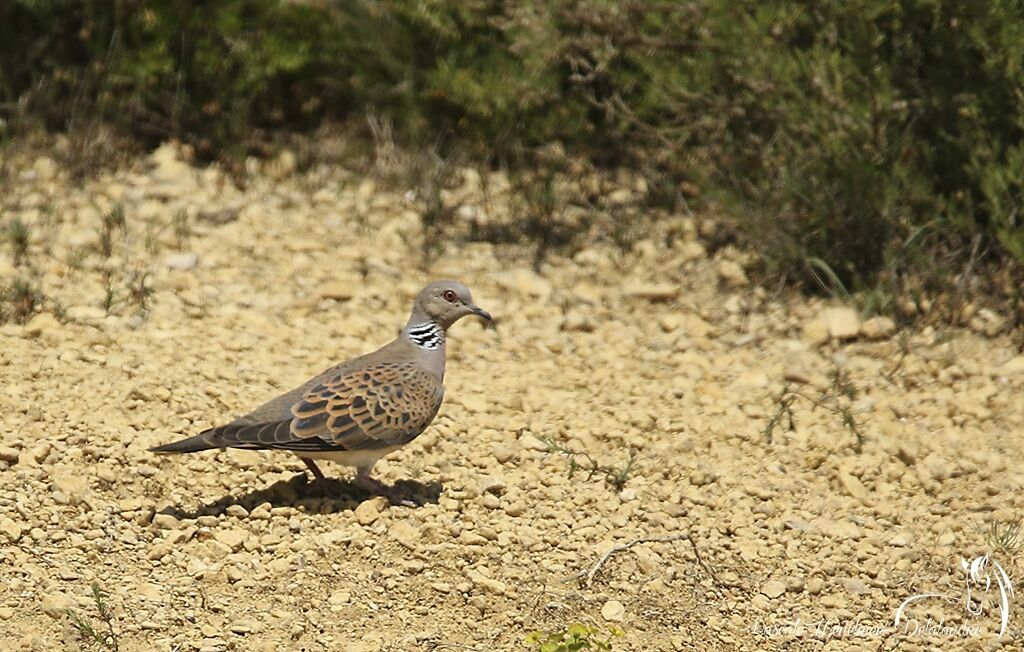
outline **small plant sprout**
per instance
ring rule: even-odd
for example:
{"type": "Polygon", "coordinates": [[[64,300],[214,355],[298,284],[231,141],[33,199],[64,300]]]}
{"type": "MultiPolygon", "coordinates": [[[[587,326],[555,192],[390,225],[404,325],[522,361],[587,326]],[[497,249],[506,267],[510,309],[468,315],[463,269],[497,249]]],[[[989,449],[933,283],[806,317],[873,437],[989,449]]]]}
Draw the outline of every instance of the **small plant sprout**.
{"type": "Polygon", "coordinates": [[[897,342],[899,350],[896,360],[892,367],[883,374],[890,382],[894,381],[897,374],[901,369],[907,357],[911,352],[911,341],[909,333],[905,332],[900,332],[897,342]]]}
{"type": "Polygon", "coordinates": [[[3,294],[4,303],[9,304],[10,318],[19,323],[24,323],[34,314],[35,310],[44,300],[44,296],[30,281],[20,278],[14,281],[10,287],[3,294]]]}
{"type": "Polygon", "coordinates": [[[140,314],[145,314],[149,309],[153,290],[147,283],[149,279],[149,272],[142,270],[133,270],[129,276],[127,289],[129,301],[135,306],[136,311],[140,314]]]}
{"type": "Polygon", "coordinates": [[[566,206],[574,201],[583,203],[582,199],[569,197],[558,183],[560,166],[556,163],[539,158],[535,164],[538,171],[514,176],[512,182],[517,194],[520,198],[523,217],[517,226],[521,234],[536,245],[532,259],[532,268],[538,272],[551,252],[570,243],[584,228],[583,221],[571,219],[572,211],[566,211],[566,206]]]}
{"type": "Polygon", "coordinates": [[[117,203],[109,212],[105,214],[103,220],[105,228],[113,231],[119,229],[122,233],[126,231],[126,226],[125,211],[123,205],[117,203]]]}
{"type": "Polygon", "coordinates": [[[4,234],[12,249],[13,262],[15,266],[20,266],[27,257],[31,238],[31,234],[29,226],[18,217],[16,217],[7,224],[4,234]]]}
{"type": "Polygon", "coordinates": [[[598,628],[585,625],[579,623],[575,623],[550,632],[533,631],[526,638],[526,643],[533,652],[574,652],[582,650],[607,651],[612,651],[611,638],[622,637],[623,631],[619,628],[612,625],[606,633],[598,628]]]}
{"type": "Polygon", "coordinates": [[[113,248],[112,234],[107,229],[101,229],[98,246],[99,253],[105,258],[109,258],[111,256],[113,248]]]}
{"type": "Polygon", "coordinates": [[[418,200],[420,219],[424,234],[422,255],[425,262],[429,262],[433,256],[439,240],[438,236],[448,224],[455,212],[455,207],[446,206],[442,198],[442,192],[452,173],[452,162],[443,158],[431,151],[415,161],[410,169],[409,173],[414,189],[413,197],[418,200]]]}
{"type": "Polygon", "coordinates": [[[102,649],[112,650],[114,652],[119,652],[119,641],[113,626],[114,617],[107,604],[105,598],[107,594],[97,583],[93,583],[91,587],[93,600],[100,618],[106,626],[98,630],[86,619],[70,608],[66,609],[66,613],[77,631],[87,642],[98,645],[102,649]]]}
{"type": "Polygon", "coordinates": [[[68,267],[74,270],[81,270],[83,267],[90,252],[90,248],[87,244],[69,249],[67,254],[66,263],[68,267]]]}
{"type": "Polygon", "coordinates": [[[102,302],[102,306],[106,314],[109,315],[117,301],[117,294],[113,282],[112,274],[108,271],[104,271],[103,277],[104,289],[104,297],[102,302]]]}
{"type": "Polygon", "coordinates": [[[635,464],[636,457],[634,449],[629,449],[626,462],[618,467],[599,464],[589,453],[574,451],[548,437],[540,439],[547,445],[549,451],[556,452],[562,455],[569,463],[568,477],[572,478],[577,472],[582,471],[587,473],[587,479],[591,479],[596,475],[602,476],[607,483],[617,490],[622,490],[635,464]]]}
{"type": "Polygon", "coordinates": [[[991,551],[1000,553],[1013,558],[1024,549],[1024,537],[1022,537],[1022,526],[1024,526],[1024,519],[1019,519],[1015,521],[991,521],[988,530],[983,533],[986,543],[991,551]]]}
{"type": "Polygon", "coordinates": [[[829,387],[821,392],[817,397],[810,396],[795,389],[792,381],[787,378],[780,393],[773,398],[777,408],[762,431],[767,443],[772,444],[775,430],[784,423],[789,432],[795,431],[796,427],[793,405],[797,399],[803,399],[812,404],[813,408],[822,407],[839,417],[844,427],[852,433],[855,439],[853,447],[855,452],[861,453],[866,439],[855,417],[850,403],[857,397],[857,389],[850,379],[846,370],[837,367],[829,374],[829,387]]]}
{"type": "Polygon", "coordinates": [[[792,391],[792,385],[787,381],[780,392],[775,398],[776,410],[763,430],[762,433],[766,440],[769,444],[773,443],[773,437],[775,429],[782,423],[786,423],[786,429],[789,433],[795,430],[795,421],[792,406],[799,394],[792,391]]]}
{"type": "Polygon", "coordinates": [[[180,209],[174,213],[172,220],[172,229],[176,239],[178,248],[184,250],[192,234],[191,227],[189,221],[188,213],[184,209],[180,209]]]}
{"type": "Polygon", "coordinates": [[[105,257],[111,257],[113,249],[113,240],[114,232],[118,230],[124,235],[126,228],[125,213],[122,205],[117,205],[103,216],[100,230],[99,249],[101,254],[105,257]]]}
{"type": "Polygon", "coordinates": [[[52,300],[52,305],[51,310],[54,317],[61,323],[66,323],[68,319],[66,306],[61,302],[57,300],[52,300]]]}
{"type": "Polygon", "coordinates": [[[147,253],[151,255],[155,254],[159,248],[158,238],[160,231],[160,227],[155,218],[151,218],[147,221],[144,236],[144,247],[147,253]]]}
{"type": "Polygon", "coordinates": [[[830,382],[830,388],[827,396],[821,398],[831,397],[832,401],[832,410],[840,415],[843,425],[855,436],[854,450],[858,453],[862,452],[865,438],[855,418],[850,403],[857,398],[857,389],[850,379],[847,371],[840,367],[836,367],[829,376],[830,382]]]}

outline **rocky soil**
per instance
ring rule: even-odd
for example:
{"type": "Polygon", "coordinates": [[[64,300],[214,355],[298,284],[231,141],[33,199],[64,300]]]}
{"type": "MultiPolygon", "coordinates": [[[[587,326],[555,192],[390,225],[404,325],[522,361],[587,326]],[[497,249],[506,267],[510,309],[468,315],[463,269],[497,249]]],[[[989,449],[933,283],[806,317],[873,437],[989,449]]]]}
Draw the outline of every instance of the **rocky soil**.
{"type": "MultiPolygon", "coordinates": [[[[619,651],[810,649],[1016,649],[1024,636],[1024,606],[1018,593],[1002,639],[994,584],[978,617],[965,613],[962,559],[987,554],[1024,587],[1024,555],[1006,528],[1024,515],[1024,413],[1021,409],[1024,363],[993,312],[978,312],[972,330],[897,331],[887,319],[862,320],[849,308],[823,301],[774,298],[747,283],[743,253],[726,248],[709,257],[697,234],[714,227],[685,216],[666,219],[628,252],[598,241],[567,258],[551,257],[536,275],[526,251],[483,243],[447,244],[424,270],[421,221],[403,189],[386,190],[356,173],[328,168],[295,173],[289,159],[277,160],[240,191],[216,169],[192,169],[167,145],[132,168],[75,186],[44,157],[18,170],[1,201],[5,221],[18,217],[31,229],[30,247],[18,268],[6,242],[0,260],[0,280],[29,276],[45,296],[29,321],[0,328],[0,650],[116,649],[133,650],[526,650],[530,631],[557,632],[576,622],[595,627],[619,651]],[[145,449],[227,420],[340,360],[386,343],[404,322],[410,299],[425,279],[462,279],[498,320],[496,329],[460,322],[450,336],[446,403],[434,425],[413,444],[377,465],[378,477],[400,485],[420,506],[393,506],[347,485],[348,469],[328,466],[338,479],[325,488],[306,483],[302,463],[287,454],[230,451],[181,457],[154,457],[145,449]],[[942,593],[911,608],[912,630],[890,628],[899,603],[920,593],[942,593]],[[103,593],[110,626],[98,613],[92,585],[103,593]]],[[[467,174],[460,216],[492,210],[467,174]]]]}

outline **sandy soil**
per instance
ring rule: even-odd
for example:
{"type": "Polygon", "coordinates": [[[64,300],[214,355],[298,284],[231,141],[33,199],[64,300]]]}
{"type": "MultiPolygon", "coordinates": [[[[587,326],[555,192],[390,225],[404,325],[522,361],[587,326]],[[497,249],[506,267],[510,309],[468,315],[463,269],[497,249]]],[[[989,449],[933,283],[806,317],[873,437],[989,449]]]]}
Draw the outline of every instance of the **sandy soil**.
{"type": "MultiPolygon", "coordinates": [[[[856,313],[822,301],[772,299],[746,283],[741,252],[704,253],[691,217],[665,219],[628,253],[598,243],[569,258],[552,257],[537,276],[523,252],[482,243],[446,246],[429,269],[420,268],[421,228],[401,189],[386,191],[352,173],[323,169],[295,175],[284,160],[239,191],[216,170],[193,170],[166,147],[133,168],[74,187],[44,158],[23,169],[2,200],[6,220],[17,215],[33,229],[28,261],[16,270],[6,244],[0,261],[0,279],[30,273],[48,298],[35,318],[0,330],[0,650],[114,649],[113,642],[85,638],[67,611],[106,634],[90,586],[103,588],[119,650],[526,650],[529,631],[556,631],[574,623],[623,629],[612,641],[614,651],[810,649],[1020,649],[1024,603],[1009,601],[1007,630],[1001,639],[997,583],[975,591],[984,613],[965,614],[962,562],[992,553],[984,572],[995,579],[995,563],[1024,587],[1024,556],[999,528],[1024,516],[1023,358],[999,332],[999,315],[980,313],[975,330],[896,332],[886,320],[860,321],[856,313]],[[379,478],[400,484],[421,506],[391,506],[348,485],[349,470],[337,466],[328,492],[306,484],[301,463],[287,454],[232,451],[157,458],[145,449],[231,418],[338,361],[376,347],[395,335],[420,284],[438,276],[462,279],[499,321],[492,331],[464,321],[450,335],[446,402],[433,426],[413,444],[377,465],[379,478]],[[922,592],[943,594],[910,607],[911,628],[890,628],[899,603],[922,592]],[[103,216],[120,203],[126,228],[112,227],[109,258],[102,253],[103,216]],[[588,462],[620,470],[637,452],[620,488],[588,462]],[[577,472],[550,443],[576,451],[577,472]],[[615,552],[586,580],[604,552],[650,538],[615,552]],[[765,427],[780,414],[769,441],[765,427]]],[[[475,187],[461,189],[460,202],[473,205],[475,187]]]]}

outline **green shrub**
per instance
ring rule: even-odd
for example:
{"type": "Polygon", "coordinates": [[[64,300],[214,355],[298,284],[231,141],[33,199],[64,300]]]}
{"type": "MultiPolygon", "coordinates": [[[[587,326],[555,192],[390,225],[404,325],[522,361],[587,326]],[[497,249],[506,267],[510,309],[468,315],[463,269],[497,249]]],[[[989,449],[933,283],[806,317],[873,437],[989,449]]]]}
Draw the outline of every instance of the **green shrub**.
{"type": "Polygon", "coordinates": [[[591,627],[578,623],[574,623],[564,628],[550,632],[533,631],[526,638],[526,642],[530,649],[539,652],[574,652],[586,650],[601,651],[612,651],[611,641],[606,636],[616,637],[624,635],[622,630],[616,627],[612,627],[607,634],[595,627],[591,627]]]}
{"type": "Polygon", "coordinates": [[[956,4],[939,0],[852,0],[735,2],[724,0],[554,0],[545,3],[502,0],[332,1],[236,0],[16,0],[0,5],[0,115],[12,126],[21,115],[62,130],[86,118],[103,120],[149,145],[173,136],[192,143],[203,158],[265,152],[275,133],[372,115],[392,125],[400,145],[434,147],[443,158],[455,150],[484,162],[530,169],[537,148],[555,142],[601,166],[630,166],[647,175],[651,201],[672,203],[681,197],[680,184],[700,187],[703,199],[726,204],[737,218],[738,233],[761,252],[767,272],[855,289],[940,267],[946,274],[966,260],[976,238],[992,258],[1024,262],[1020,209],[1024,186],[1024,7],[1014,0],[956,4]]]}

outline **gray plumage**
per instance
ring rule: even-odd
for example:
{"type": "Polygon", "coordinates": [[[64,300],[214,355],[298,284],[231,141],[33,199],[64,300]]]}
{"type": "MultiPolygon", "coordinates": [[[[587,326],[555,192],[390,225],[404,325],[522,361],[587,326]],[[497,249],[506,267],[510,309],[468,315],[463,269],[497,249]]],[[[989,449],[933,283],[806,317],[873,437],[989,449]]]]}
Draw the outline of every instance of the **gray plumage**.
{"type": "Polygon", "coordinates": [[[375,483],[368,477],[374,461],[406,444],[422,433],[436,416],[444,394],[446,330],[461,317],[474,314],[490,322],[492,316],[474,304],[468,288],[454,281],[437,281],[426,286],[418,295],[408,322],[396,339],[375,351],[334,366],[292,390],[269,401],[229,423],[209,429],[191,437],[150,449],[161,454],[185,453],[224,448],[288,450],[301,457],[317,478],[324,477],[312,459],[327,459],[358,467],[360,479],[375,483]]]}

